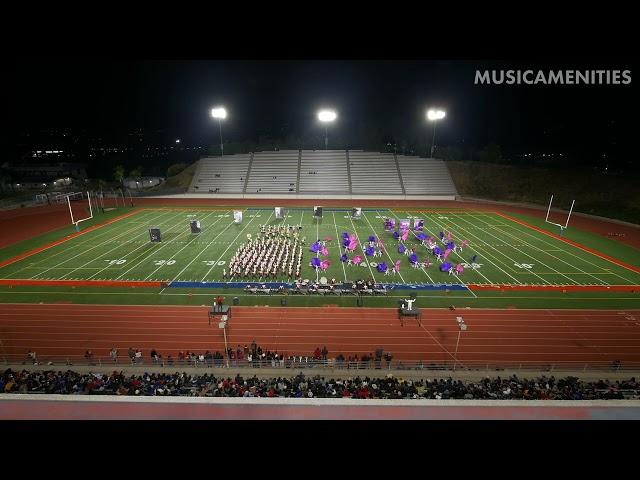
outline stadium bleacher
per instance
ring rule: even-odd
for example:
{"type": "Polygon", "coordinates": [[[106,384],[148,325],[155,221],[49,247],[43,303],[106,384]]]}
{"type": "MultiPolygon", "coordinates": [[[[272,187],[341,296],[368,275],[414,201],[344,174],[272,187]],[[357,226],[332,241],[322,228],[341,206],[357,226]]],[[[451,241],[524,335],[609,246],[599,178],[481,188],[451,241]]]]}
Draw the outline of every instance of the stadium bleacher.
{"type": "Polygon", "coordinates": [[[189,193],[238,194],[296,196],[296,195],[350,197],[373,195],[417,197],[442,197],[455,198],[457,192],[446,164],[441,160],[357,150],[283,150],[256,152],[251,154],[229,155],[222,157],[207,157],[200,160],[189,189],[189,193]]]}
{"type": "Polygon", "coordinates": [[[398,155],[397,157],[403,184],[405,189],[406,195],[423,195],[427,192],[434,195],[447,195],[456,194],[456,190],[449,172],[446,166],[442,160],[432,159],[428,159],[412,156],[406,156],[398,155]]]}
{"type": "Polygon", "coordinates": [[[207,157],[200,160],[192,181],[189,191],[197,193],[234,193],[239,194],[243,193],[244,186],[248,171],[251,158],[251,154],[243,154],[218,157],[207,157]]]}
{"type": "Polygon", "coordinates": [[[277,193],[282,194],[290,193],[295,194],[296,190],[298,166],[300,152],[297,150],[287,150],[285,151],[276,151],[258,152],[254,153],[251,170],[247,184],[245,193],[251,193],[268,194],[277,193]]]}
{"type": "Polygon", "coordinates": [[[327,194],[341,194],[348,195],[350,191],[349,185],[346,152],[342,150],[302,150],[301,155],[300,182],[300,192],[308,193],[327,194]]]}

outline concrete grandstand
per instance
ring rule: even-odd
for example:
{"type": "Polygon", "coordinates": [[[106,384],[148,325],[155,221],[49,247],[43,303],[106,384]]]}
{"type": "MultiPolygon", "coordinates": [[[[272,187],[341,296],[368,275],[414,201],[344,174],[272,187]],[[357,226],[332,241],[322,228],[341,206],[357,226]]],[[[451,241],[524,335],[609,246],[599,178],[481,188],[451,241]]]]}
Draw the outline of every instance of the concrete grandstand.
{"type": "Polygon", "coordinates": [[[215,194],[222,197],[243,197],[248,198],[269,196],[273,198],[328,198],[343,199],[371,198],[370,192],[376,192],[376,196],[385,196],[410,199],[454,200],[458,194],[448,169],[442,160],[359,150],[279,150],[227,156],[206,157],[199,160],[188,194],[215,194]]]}

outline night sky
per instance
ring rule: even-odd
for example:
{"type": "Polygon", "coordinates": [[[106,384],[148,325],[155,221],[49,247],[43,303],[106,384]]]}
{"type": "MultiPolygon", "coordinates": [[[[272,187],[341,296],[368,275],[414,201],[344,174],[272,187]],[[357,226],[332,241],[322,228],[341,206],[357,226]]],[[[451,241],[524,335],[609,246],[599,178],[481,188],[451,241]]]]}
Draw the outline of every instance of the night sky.
{"type": "Polygon", "coordinates": [[[60,60],[49,59],[18,59],[9,70],[8,100],[12,114],[8,139],[24,130],[55,127],[75,129],[84,128],[124,135],[132,128],[162,129],[186,142],[212,144],[218,142],[216,125],[209,116],[210,107],[220,103],[227,107],[230,117],[224,122],[225,139],[239,141],[264,135],[279,137],[314,134],[320,131],[314,116],[319,106],[332,106],[338,111],[339,119],[332,134],[348,139],[364,128],[375,128],[384,138],[397,139],[407,135],[424,135],[426,145],[431,129],[423,117],[428,106],[442,106],[447,112],[447,118],[438,124],[438,145],[483,146],[492,141],[511,151],[554,148],[631,152],[632,133],[638,97],[634,83],[628,86],[474,86],[475,69],[509,68],[562,69],[610,68],[634,70],[632,62],[557,61],[553,62],[416,61],[229,61],[194,60],[188,61],[121,61],[96,59],[60,60]]]}

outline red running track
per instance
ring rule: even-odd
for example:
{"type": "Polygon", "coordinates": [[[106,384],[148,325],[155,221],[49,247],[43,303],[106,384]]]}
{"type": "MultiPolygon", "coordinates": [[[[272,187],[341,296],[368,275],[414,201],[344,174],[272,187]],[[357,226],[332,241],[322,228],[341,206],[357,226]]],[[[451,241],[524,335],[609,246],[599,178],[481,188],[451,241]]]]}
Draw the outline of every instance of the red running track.
{"type": "MultiPolygon", "coordinates": [[[[234,307],[227,331],[230,346],[249,344],[254,340],[265,350],[275,350],[280,353],[309,355],[316,347],[326,345],[331,357],[341,353],[346,355],[373,353],[378,346],[393,353],[395,360],[451,363],[454,359],[458,331],[455,316],[462,315],[469,329],[462,333],[456,361],[463,363],[547,363],[576,362],[585,363],[608,362],[618,359],[624,362],[640,362],[640,311],[522,310],[465,309],[452,312],[446,309],[423,309],[422,327],[412,320],[401,326],[394,308],[349,308],[234,307]]],[[[74,304],[0,304],[0,337],[5,355],[23,356],[32,348],[42,358],[49,356],[81,356],[88,348],[98,357],[108,357],[108,351],[115,346],[123,357],[129,347],[140,348],[147,359],[153,347],[165,358],[170,354],[176,357],[179,350],[201,352],[225,349],[223,335],[216,322],[208,324],[207,307],[82,305],[74,304]]]]}

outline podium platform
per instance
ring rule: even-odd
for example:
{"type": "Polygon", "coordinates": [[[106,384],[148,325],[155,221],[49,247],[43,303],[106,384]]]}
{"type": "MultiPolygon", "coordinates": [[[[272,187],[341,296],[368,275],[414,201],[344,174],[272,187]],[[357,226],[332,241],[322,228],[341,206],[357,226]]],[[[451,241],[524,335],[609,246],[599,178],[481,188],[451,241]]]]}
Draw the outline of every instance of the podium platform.
{"type": "Polygon", "coordinates": [[[209,325],[211,325],[213,320],[215,320],[217,316],[221,317],[226,314],[227,320],[231,320],[231,310],[230,306],[224,305],[219,308],[211,308],[208,313],[209,325]]]}
{"type": "Polygon", "coordinates": [[[410,310],[401,307],[398,309],[399,317],[402,327],[404,324],[404,318],[407,317],[411,318],[415,318],[421,327],[421,318],[422,320],[421,310],[416,308],[410,310]]]}

